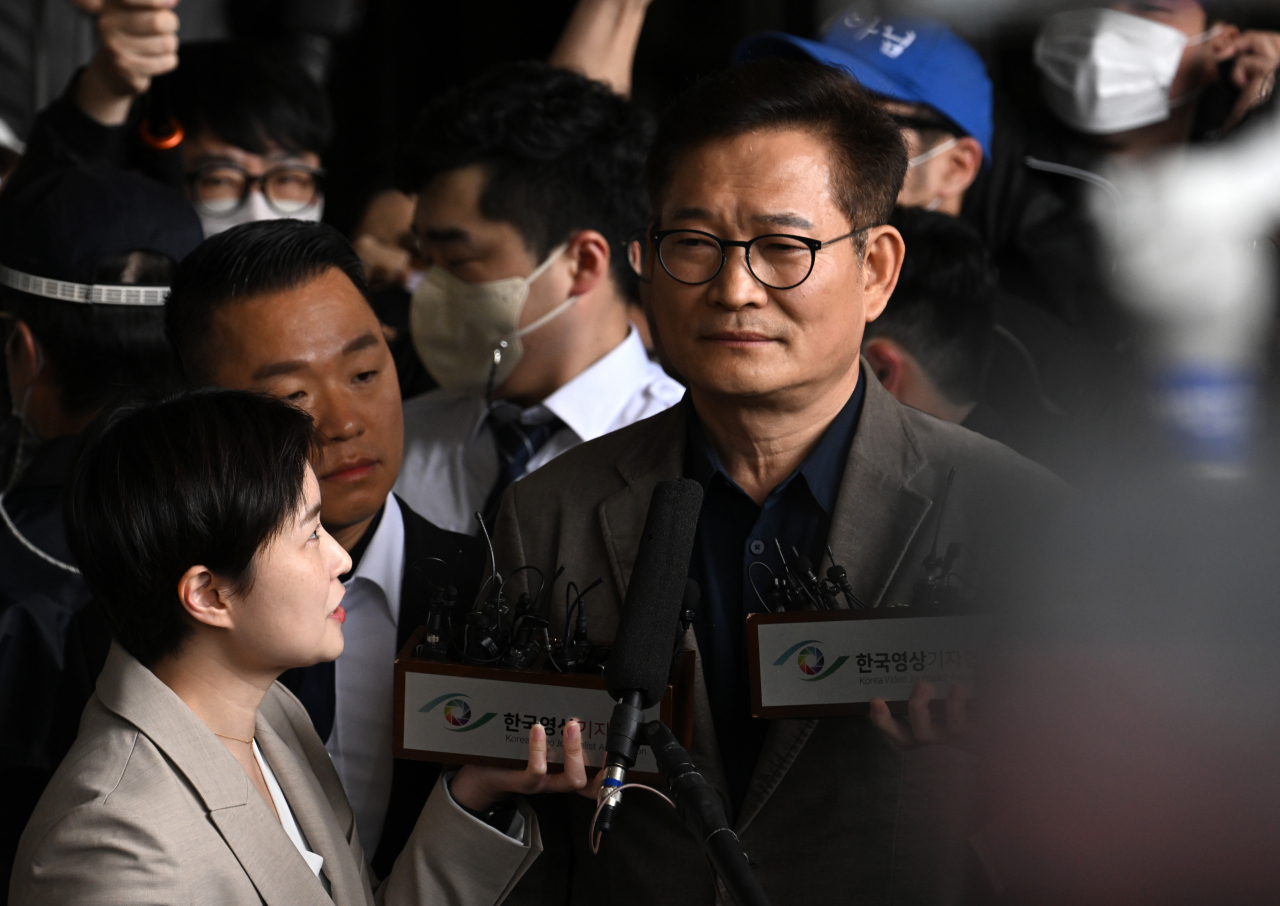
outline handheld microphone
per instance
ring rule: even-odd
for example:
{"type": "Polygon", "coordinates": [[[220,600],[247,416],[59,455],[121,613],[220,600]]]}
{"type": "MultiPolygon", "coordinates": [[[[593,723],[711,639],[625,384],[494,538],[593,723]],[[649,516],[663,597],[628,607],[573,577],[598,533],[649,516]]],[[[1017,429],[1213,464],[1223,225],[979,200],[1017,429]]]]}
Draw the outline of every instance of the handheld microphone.
{"type": "Polygon", "coordinates": [[[417,656],[432,660],[444,660],[448,657],[449,645],[446,630],[446,615],[453,611],[456,603],[457,589],[451,585],[436,592],[431,599],[423,642],[419,646],[417,656]]]}
{"type": "Polygon", "coordinates": [[[827,571],[827,578],[843,595],[849,609],[866,607],[853,591],[844,568],[834,564],[827,571]]]}
{"type": "Polygon", "coordinates": [[[821,583],[814,571],[812,563],[807,557],[798,554],[793,562],[793,570],[807,596],[817,609],[827,609],[825,601],[821,593],[821,583]]]}
{"type": "Polygon", "coordinates": [[[608,693],[617,702],[610,720],[606,742],[605,774],[598,801],[597,832],[610,831],[620,802],[627,771],[633,766],[643,737],[644,711],[660,702],[668,683],[672,640],[681,611],[703,493],[700,483],[679,477],[658,483],[653,493],[605,676],[608,693]]]}
{"type": "Polygon", "coordinates": [[[645,728],[647,738],[660,770],[674,798],[674,805],[690,831],[696,838],[735,906],[768,906],[769,901],[749,864],[740,842],[730,827],[721,798],[699,773],[687,752],[681,747],[671,731],[659,721],[650,721],[645,728]]]}

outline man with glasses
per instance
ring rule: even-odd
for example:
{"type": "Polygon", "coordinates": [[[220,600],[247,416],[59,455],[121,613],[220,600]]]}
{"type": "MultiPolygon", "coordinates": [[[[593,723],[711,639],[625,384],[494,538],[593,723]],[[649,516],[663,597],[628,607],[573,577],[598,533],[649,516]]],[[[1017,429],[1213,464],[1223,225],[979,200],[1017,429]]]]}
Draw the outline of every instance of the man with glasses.
{"type": "Polygon", "coordinates": [[[244,222],[285,218],[319,221],[323,213],[323,172],[320,155],[332,135],[331,115],[322,89],[298,66],[233,41],[184,45],[178,65],[177,18],[172,0],[106,0],[98,15],[99,46],[90,63],[74,78],[62,96],[37,117],[23,162],[12,178],[14,185],[33,179],[52,168],[90,163],[135,169],[187,191],[207,237],[244,222]]]}
{"type": "Polygon", "coordinates": [[[440,387],[405,403],[405,456],[396,491],[414,508],[441,528],[478,534],[477,512],[491,529],[504,488],[571,447],[664,410],[679,400],[683,389],[648,358],[639,333],[629,320],[628,302],[637,298],[636,277],[627,263],[625,240],[645,219],[643,163],[652,128],[644,114],[604,84],[545,64],[527,63],[499,68],[433,102],[424,112],[402,157],[399,179],[402,189],[417,196],[413,227],[427,269],[411,300],[409,324],[416,351],[440,387]]]}
{"type": "Polygon", "coordinates": [[[1021,194],[1042,185],[1014,128],[1007,121],[995,126],[992,84],[980,54],[943,23],[922,17],[872,16],[851,8],[833,16],[815,41],[772,31],[748,37],[736,51],[738,60],[776,58],[807,59],[842,69],[864,86],[901,128],[908,155],[908,169],[896,203],[961,218],[977,230],[996,263],[999,284],[992,296],[996,328],[989,372],[979,388],[982,411],[996,413],[1020,439],[1020,449],[1064,475],[1077,468],[1081,450],[1088,449],[1101,433],[1111,433],[1125,410],[1124,371],[1115,353],[1076,330],[1080,323],[1073,313],[1108,298],[1093,276],[1091,258],[1077,256],[1080,227],[1074,209],[1055,196],[1021,194]]]}
{"type": "MultiPolygon", "coordinates": [[[[948,705],[956,721],[943,728],[929,718],[929,688],[912,694],[909,725],[895,721],[882,700],[864,717],[766,721],[751,717],[745,614],[767,609],[747,577],[784,570],[778,552],[842,566],[855,596],[871,608],[918,604],[931,571],[930,544],[963,545],[944,581],[976,590],[983,604],[994,605],[1033,541],[1033,525],[1062,497],[1062,486],[1045,471],[990,440],[897,403],[859,360],[864,325],[879,316],[894,288],[905,251],[902,238],[887,222],[908,163],[899,128],[846,74],[810,63],[766,60],[735,67],[700,83],[667,109],[647,163],[651,218],[645,270],[652,314],[665,351],[690,388],[680,406],[569,451],[505,492],[495,537],[500,570],[530,564],[579,584],[604,578],[591,599],[597,634],[616,627],[654,486],[662,479],[685,475],[705,487],[690,573],[703,591],[692,634],[699,653],[692,752],[695,764],[728,804],[732,822],[772,903],[937,903],[957,900],[965,869],[963,787],[967,755],[952,747],[918,745],[962,740],[962,694],[951,689],[948,705]]],[[[570,865],[561,879],[578,902],[712,904],[718,895],[699,847],[671,808],[654,797],[628,797],[598,857],[591,854],[587,834],[592,805],[565,800],[569,832],[562,841],[546,836],[547,865],[570,865]]]]}

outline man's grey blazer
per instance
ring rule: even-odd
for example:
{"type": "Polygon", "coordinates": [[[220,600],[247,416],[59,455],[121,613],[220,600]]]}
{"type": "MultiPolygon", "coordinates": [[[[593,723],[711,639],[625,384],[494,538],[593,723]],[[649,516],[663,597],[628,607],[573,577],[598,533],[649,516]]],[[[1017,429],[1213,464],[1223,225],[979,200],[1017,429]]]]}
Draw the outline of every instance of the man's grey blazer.
{"type": "MultiPolygon", "coordinates": [[[[967,856],[964,841],[969,756],[938,745],[901,753],[863,717],[773,721],[735,826],[773,903],[938,904],[956,897],[967,856]]],[[[962,578],[992,596],[1033,550],[1034,526],[1067,498],[1067,488],[1048,472],[992,440],[898,404],[864,366],[865,400],[832,517],[828,541],[860,600],[873,607],[906,604],[932,545],[948,472],[956,470],[939,533],[940,550],[955,540],[966,545],[957,566],[962,578]]],[[[567,570],[551,594],[553,622],[564,618],[564,582],[606,581],[586,599],[592,638],[613,638],[655,484],[682,474],[688,422],[684,404],[567,452],[513,485],[504,497],[494,540],[502,574],[531,563],[550,577],[560,564],[567,570]]],[[[564,891],[572,904],[711,904],[717,896],[706,862],[673,810],[655,796],[628,796],[615,828],[594,857],[587,846],[592,804],[581,797],[534,800],[543,820],[545,855],[528,880],[546,891],[564,891]]],[[[704,775],[729,799],[699,661],[692,756],[704,775]]],[[[516,594],[530,582],[527,570],[515,576],[516,594]]]]}
{"type": "Polygon", "coordinates": [[[23,834],[10,883],[9,906],[101,904],[203,904],[371,906],[375,904],[493,904],[499,902],[542,849],[536,820],[526,803],[524,841],[516,841],[467,816],[439,789],[431,796],[404,851],[376,894],[350,807],[329,757],[301,703],[278,682],[269,690],[258,712],[255,737],[311,850],[324,858],[323,870],[332,887],[329,897],[237,760],[173,691],[118,645],[114,645],[86,709],[76,742],[54,775],[23,834]]]}

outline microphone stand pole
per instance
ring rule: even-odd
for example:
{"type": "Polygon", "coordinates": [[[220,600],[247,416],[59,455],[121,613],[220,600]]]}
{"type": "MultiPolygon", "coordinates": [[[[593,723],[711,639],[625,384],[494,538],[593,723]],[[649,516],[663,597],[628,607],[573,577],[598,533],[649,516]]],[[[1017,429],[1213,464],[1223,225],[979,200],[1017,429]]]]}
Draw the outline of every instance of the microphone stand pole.
{"type": "Polygon", "coordinates": [[[655,755],[659,769],[673,794],[675,806],[687,827],[698,841],[735,906],[772,906],[749,864],[740,842],[729,826],[722,801],[717,793],[698,772],[687,752],[682,748],[670,730],[659,721],[651,721],[645,727],[649,744],[655,755]]]}

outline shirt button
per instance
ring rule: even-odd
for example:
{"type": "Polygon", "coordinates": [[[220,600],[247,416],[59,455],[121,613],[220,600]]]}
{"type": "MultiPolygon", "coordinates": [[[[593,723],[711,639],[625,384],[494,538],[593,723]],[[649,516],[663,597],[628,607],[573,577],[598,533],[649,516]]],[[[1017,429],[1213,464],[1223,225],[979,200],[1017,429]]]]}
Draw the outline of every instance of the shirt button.
{"type": "Polygon", "coordinates": [[[763,553],[765,548],[763,541],[757,539],[750,542],[749,549],[753,555],[759,555],[763,553]]]}

